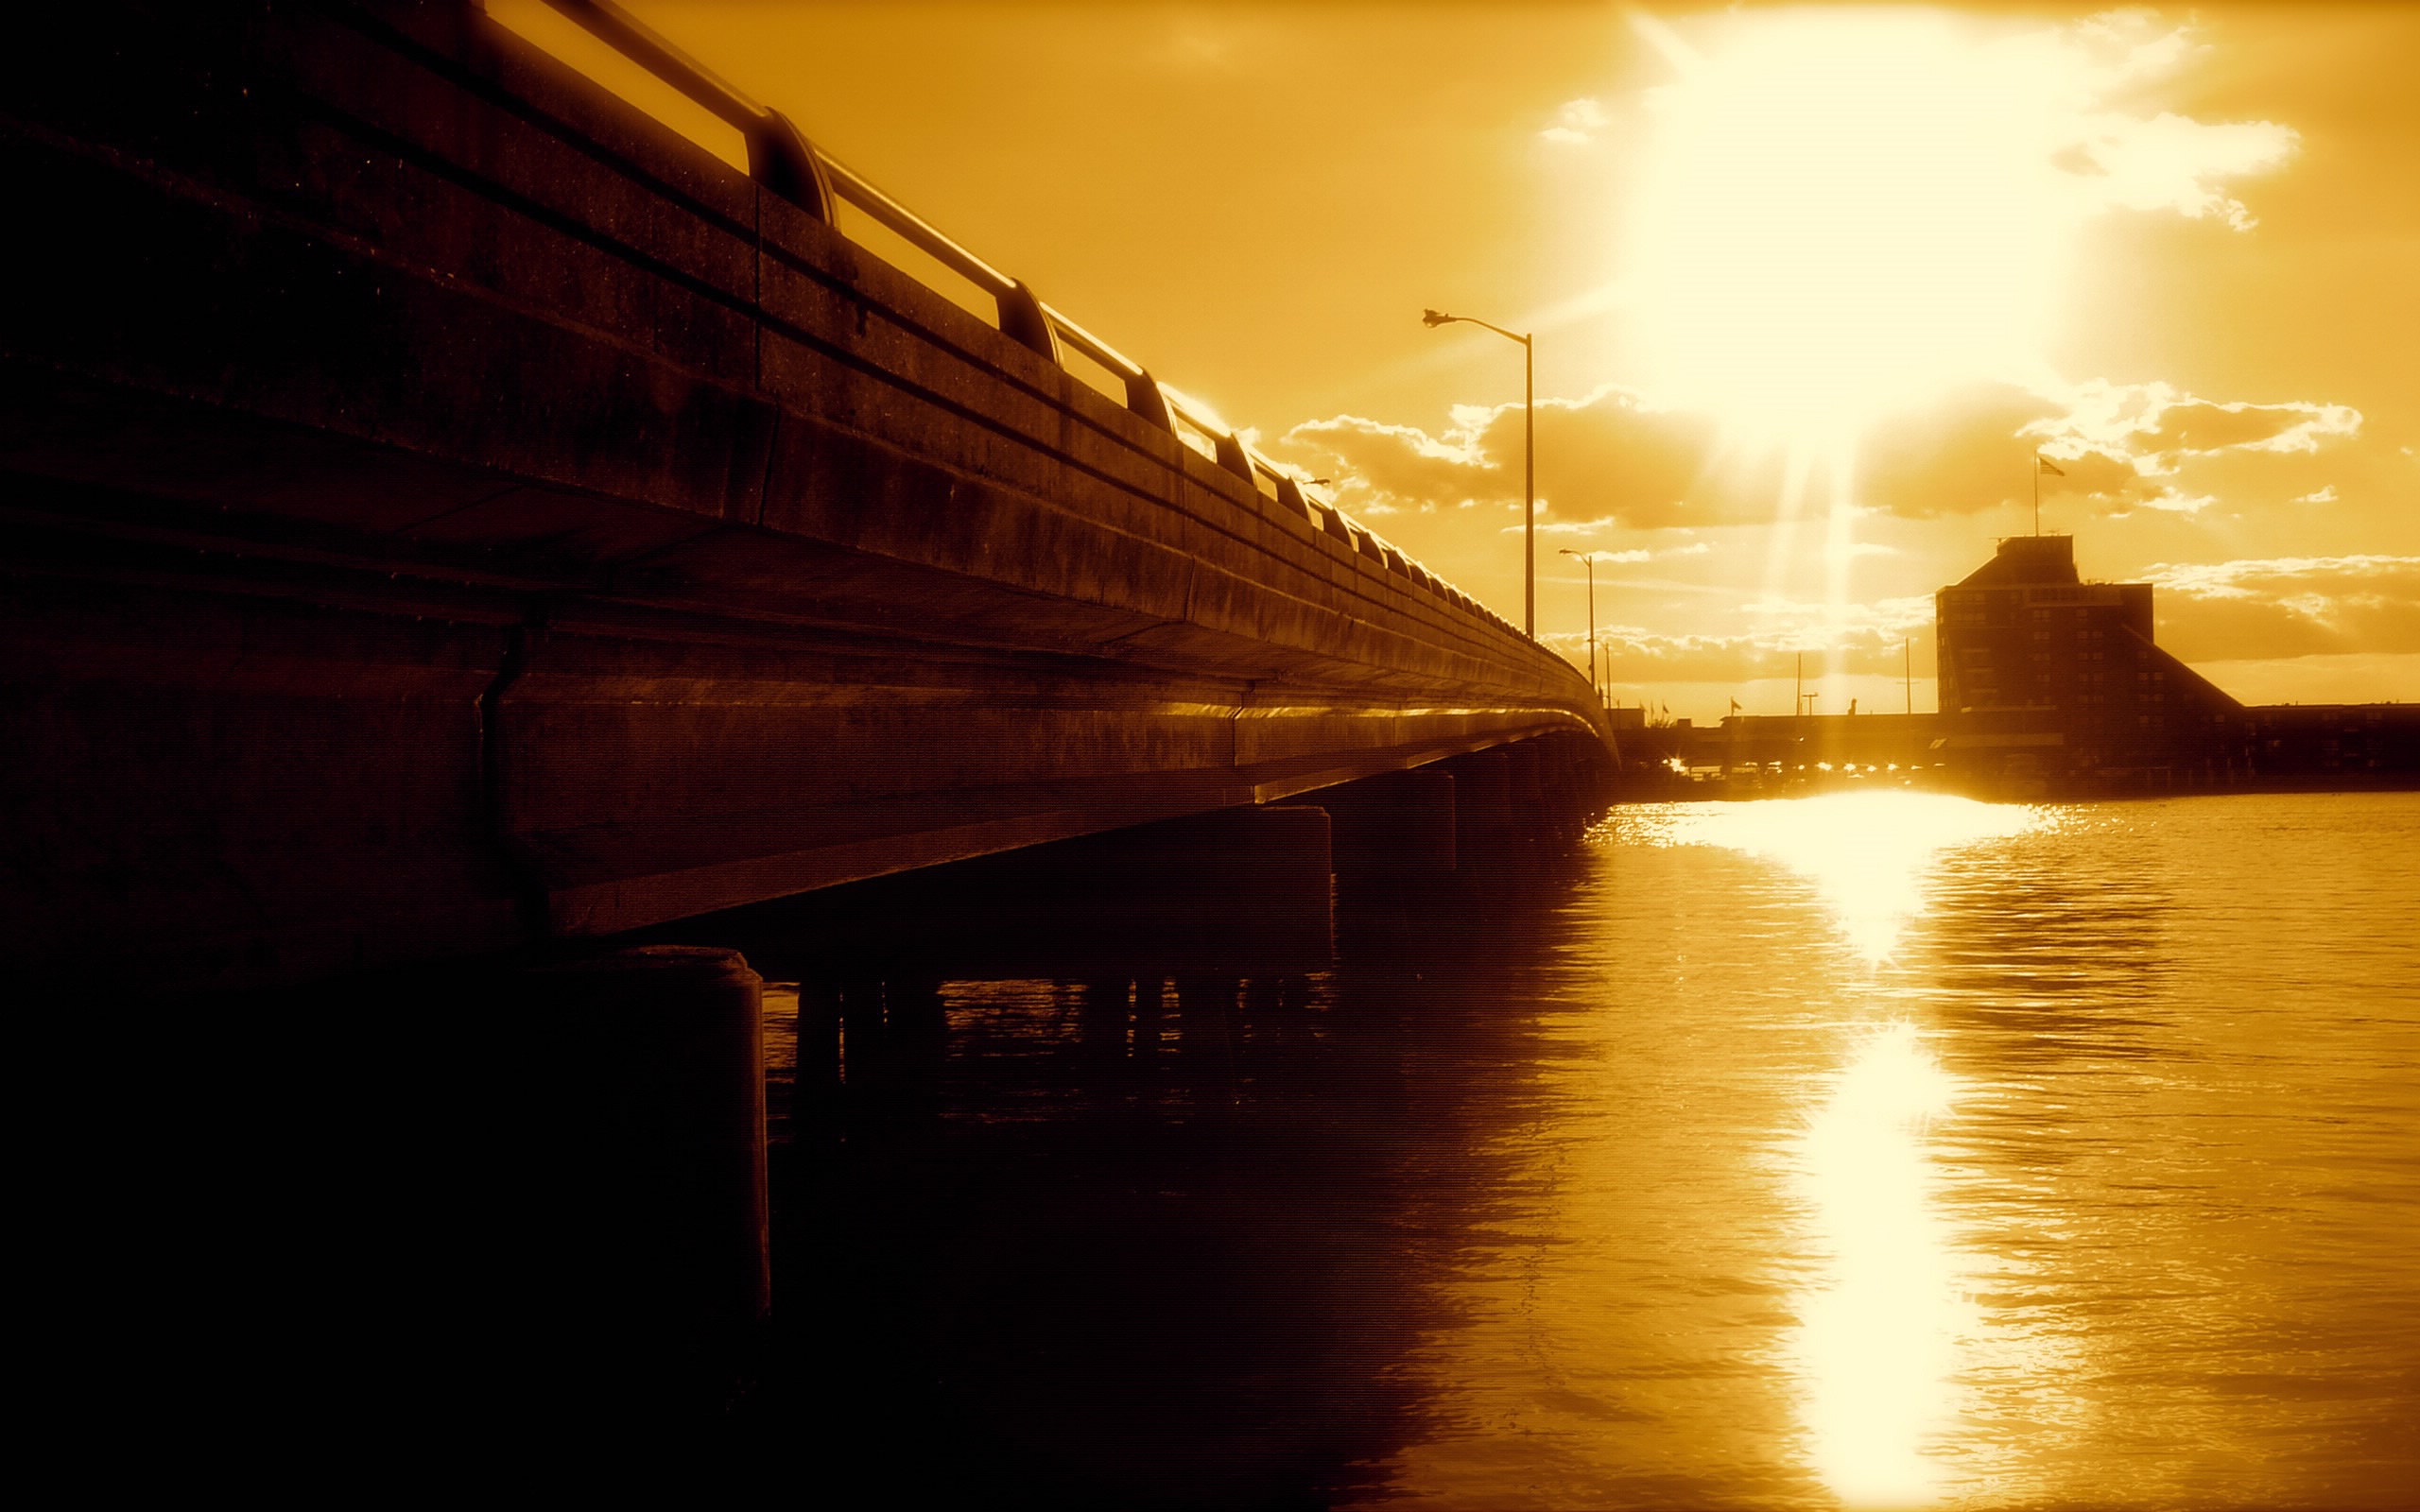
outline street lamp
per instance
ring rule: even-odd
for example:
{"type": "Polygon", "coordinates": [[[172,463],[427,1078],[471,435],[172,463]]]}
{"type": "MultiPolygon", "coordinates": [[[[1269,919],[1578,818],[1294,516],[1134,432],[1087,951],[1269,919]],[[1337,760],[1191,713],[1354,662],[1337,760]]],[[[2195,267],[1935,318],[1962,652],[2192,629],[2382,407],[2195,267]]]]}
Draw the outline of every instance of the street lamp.
{"type": "Polygon", "coordinates": [[[1601,704],[1603,700],[1602,689],[1598,680],[1597,645],[1594,625],[1593,552],[1582,553],[1564,547],[1559,553],[1582,561],[1587,570],[1589,673],[1593,690],[1601,704]]]}
{"type": "Polygon", "coordinates": [[[1457,322],[1477,324],[1520,344],[1525,348],[1525,502],[1524,537],[1525,634],[1534,640],[1534,419],[1533,348],[1531,335],[1517,334],[1485,321],[1425,309],[1423,323],[1432,328],[1457,322]]]}

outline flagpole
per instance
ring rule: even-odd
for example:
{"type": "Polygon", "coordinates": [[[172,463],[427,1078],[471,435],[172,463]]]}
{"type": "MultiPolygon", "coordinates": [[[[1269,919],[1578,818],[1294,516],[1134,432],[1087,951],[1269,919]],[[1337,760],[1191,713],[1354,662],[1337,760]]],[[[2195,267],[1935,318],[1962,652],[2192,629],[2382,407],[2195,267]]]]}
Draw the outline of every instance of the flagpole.
{"type": "Polygon", "coordinates": [[[2031,469],[2033,499],[2033,533],[2037,538],[2040,534],[2039,520],[2039,478],[2041,474],[2041,456],[2037,450],[2032,455],[2035,466],[2031,469]]]}

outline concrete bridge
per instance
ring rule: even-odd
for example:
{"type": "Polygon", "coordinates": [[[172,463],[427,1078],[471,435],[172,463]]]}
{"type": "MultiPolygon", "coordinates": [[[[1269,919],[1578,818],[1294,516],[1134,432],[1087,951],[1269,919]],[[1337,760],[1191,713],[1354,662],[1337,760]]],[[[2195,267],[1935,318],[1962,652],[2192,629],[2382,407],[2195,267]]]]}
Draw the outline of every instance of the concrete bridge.
{"type": "Polygon", "coordinates": [[[1584,677],[1255,454],[1216,419],[604,5],[560,7],[746,132],[752,170],[743,175],[460,4],[164,9],[95,0],[53,14],[1,64],[0,148],[15,211],[0,318],[0,949],[37,977],[100,952],[157,980],[206,986],[284,981],[617,933],[838,884],[1177,817],[1324,795],[1334,815],[1388,813],[1390,773],[1456,770],[1493,805],[1603,765],[1611,736],[1584,677]],[[864,250],[834,225],[844,206],[908,238],[995,300],[988,321],[864,250]]]}

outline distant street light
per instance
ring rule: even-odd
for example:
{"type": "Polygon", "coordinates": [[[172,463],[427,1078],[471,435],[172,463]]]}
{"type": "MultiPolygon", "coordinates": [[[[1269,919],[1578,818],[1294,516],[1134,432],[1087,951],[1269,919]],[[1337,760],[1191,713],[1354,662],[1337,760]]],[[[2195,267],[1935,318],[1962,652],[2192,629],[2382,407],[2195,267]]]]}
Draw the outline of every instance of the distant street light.
{"type": "Polygon", "coordinates": [[[1423,323],[1432,328],[1456,322],[1476,324],[1521,344],[1525,350],[1525,501],[1524,538],[1525,635],[1534,640],[1534,415],[1533,349],[1531,335],[1514,333],[1486,321],[1428,309],[1424,311],[1423,323]]]}
{"type": "Polygon", "coordinates": [[[1582,553],[1563,547],[1559,554],[1581,560],[1587,570],[1589,673],[1593,690],[1602,704],[1603,698],[1601,686],[1598,683],[1597,667],[1597,644],[1594,627],[1593,552],[1582,553]]]}

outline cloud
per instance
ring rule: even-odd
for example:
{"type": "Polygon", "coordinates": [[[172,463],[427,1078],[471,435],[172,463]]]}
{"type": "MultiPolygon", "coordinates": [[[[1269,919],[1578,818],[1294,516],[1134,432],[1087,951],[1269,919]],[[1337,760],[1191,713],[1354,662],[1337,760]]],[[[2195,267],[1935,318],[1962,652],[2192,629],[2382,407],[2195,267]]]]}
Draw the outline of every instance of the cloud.
{"type": "Polygon", "coordinates": [[[1871,634],[1833,641],[1768,630],[1728,635],[1674,634],[1633,625],[1600,625],[1597,631],[1598,643],[1608,651],[1624,684],[1691,683],[1739,684],[1764,678],[1791,678],[1800,655],[1806,653],[1810,681],[1820,671],[1880,673],[1896,678],[1903,666],[1900,634],[1871,634]]]}
{"type": "Polygon", "coordinates": [[[2240,232],[2254,229],[2258,223],[2244,204],[2217,186],[2223,180],[2272,171],[2288,162],[2299,146],[2299,135],[2290,128],[2272,122],[2205,123],[2167,112],[2146,119],[2105,112],[2083,117],[2083,132],[2056,154],[2053,163],[2076,177],[2088,203],[2100,208],[2174,213],[2191,219],[2216,218],[2240,232]]]}
{"type": "MultiPolygon", "coordinates": [[[[1706,415],[1651,406],[1631,390],[1609,386],[1579,399],[1542,399],[1537,413],[1538,487],[1555,502],[1541,512],[1540,532],[1583,538],[1621,529],[1663,529],[1767,523],[1783,515],[1789,459],[1778,450],[1738,450],[1706,415]]],[[[1346,509],[1429,512],[1467,504],[1520,507],[1525,437],[1521,406],[1456,406],[1453,421],[1438,433],[1351,415],[1302,422],[1285,435],[1271,451],[1339,481],[1346,509]]],[[[2029,424],[2061,418],[2059,404],[2007,385],[1974,386],[1877,430],[1858,456],[1858,505],[1909,519],[1973,513],[2025,496],[2029,424]]],[[[2080,464],[2084,476],[2114,490],[2136,477],[2130,465],[2108,459],[2080,464]]],[[[1830,507],[1817,482],[1794,507],[1802,514],[1830,507]]],[[[2157,490],[2144,488],[2125,495],[2133,503],[2157,490]]]]}
{"type": "Polygon", "coordinates": [[[2074,108],[2053,146],[2052,163],[2066,174],[2086,211],[2169,212],[2193,219],[2219,219],[2239,232],[2258,224],[2245,205],[2220,187],[2227,180],[2272,172],[2292,160],[2301,138],[2290,127],[2269,121],[2204,122],[2169,111],[2147,116],[2095,105],[2133,94],[2208,50],[2193,26],[2169,26],[2146,9],[2109,11],[2071,25],[2057,36],[2056,48],[2068,60],[2064,74],[2078,81],[2074,108]]]}
{"type": "Polygon", "coordinates": [[[1486,455],[1473,433],[1449,429],[1441,439],[1414,426],[1392,424],[1349,414],[1298,423],[1271,450],[1307,452],[1322,460],[1316,472],[1328,472],[1332,463],[1340,492],[1348,496],[1349,505],[1366,509],[1374,503],[1418,507],[1500,493],[1500,465],[1486,455]]]}
{"type": "MultiPolygon", "coordinates": [[[[1836,606],[1776,598],[1731,603],[1720,617],[1724,623],[1744,627],[1723,634],[1675,633],[1636,624],[1602,623],[1596,631],[1599,645],[1609,648],[1624,683],[1741,683],[1764,677],[1791,677],[1802,653],[1808,659],[1808,675],[1826,670],[1899,673],[1903,640],[1929,631],[1933,601],[1927,596],[1885,599],[1875,604],[1836,606]]],[[[1566,632],[1560,639],[1578,644],[1582,637],[1566,632]]]]}
{"type": "Polygon", "coordinates": [[[2180,514],[2198,514],[2219,501],[2215,496],[2187,494],[2173,487],[2168,487],[2140,499],[2141,506],[2153,510],[2180,514]]]}
{"type": "MultiPolygon", "coordinates": [[[[2042,478],[2042,496],[2110,517],[2143,511],[2190,516],[2233,503],[2229,459],[2257,457],[2290,468],[2361,432],[2363,415],[2347,405],[2308,401],[2258,402],[2203,398],[2163,383],[2123,385],[2097,380],[2045,393],[2008,384],[1972,384],[1876,427],[1858,449],[1851,503],[1860,510],[1908,520],[1950,518],[2023,505],[2032,496],[2031,455],[2042,452],[2064,474],[2042,478]]],[[[1792,502],[1785,451],[1742,449],[1705,415],[1652,405],[1628,388],[1607,386],[1580,398],[1541,400],[1537,417],[1539,533],[1578,545],[1629,531],[1751,524],[1829,511],[1829,480],[1817,469],[1792,502]]],[[[1518,529],[1525,438],[1521,405],[1458,405],[1439,432],[1348,414],[1301,422],[1271,443],[1271,454],[1338,481],[1339,502],[1349,511],[1377,515],[1501,509],[1492,527],[1518,529]]],[[[2264,499],[2323,502],[2303,484],[2265,491],[2264,499]]]]}
{"type": "Polygon", "coordinates": [[[1824,603],[1768,597],[1741,605],[1740,611],[1767,626],[1758,642],[1774,649],[1811,650],[1856,644],[1896,646],[1905,636],[1920,628],[1931,627],[1935,605],[1929,595],[1910,595],[1865,603],[1824,603]]]}
{"type": "MultiPolygon", "coordinates": [[[[1588,536],[1601,535],[1620,527],[1618,521],[1609,516],[1601,516],[1594,519],[1582,521],[1553,521],[1541,518],[1535,525],[1537,533],[1546,535],[1588,536]]],[[[1519,534],[1525,528],[1520,523],[1502,527],[1503,533],[1519,534]]],[[[1600,554],[1600,559],[1609,559],[1612,554],[1600,554]]],[[[1634,559],[1647,559],[1644,553],[1634,559]]],[[[1545,510],[1542,502],[1541,514],[1545,510]]]]}
{"type": "Polygon", "coordinates": [[[2144,578],[2164,587],[2203,597],[2243,597],[2255,595],[2263,584],[2284,581],[2300,583],[2321,578],[2373,577],[2420,570],[2420,556],[2362,554],[2345,556],[2248,558],[2212,564],[2158,564],[2145,570],[2144,578]]]}
{"type": "Polygon", "coordinates": [[[2322,505],[2338,502],[2339,496],[2334,485],[2326,485],[2318,490],[2295,498],[2292,502],[2299,504],[2322,505]]]}
{"type": "Polygon", "coordinates": [[[2233,449],[2292,453],[2316,452],[2324,438],[2354,435],[2361,423],[2361,415],[2348,406],[2300,403],[2263,404],[2244,403],[2215,404],[2198,400],[2186,400],[2161,407],[2154,417],[2154,433],[2179,452],[2204,455],[2233,449]]]}
{"type": "Polygon", "coordinates": [[[1595,98],[1584,97],[1568,101],[1559,109],[1556,124],[1540,131],[1538,136],[1548,142],[1565,145],[1581,145],[1592,141],[1596,133],[1610,123],[1610,117],[1595,98]]]}
{"type": "Polygon", "coordinates": [[[2288,660],[2317,655],[2420,652],[2420,556],[2352,555],[2332,557],[2249,558],[2211,564],[2162,564],[2148,569],[2142,576],[2158,586],[2159,639],[2163,646],[2189,661],[2288,660]]]}
{"type": "MultiPolygon", "coordinates": [[[[1550,486],[1566,520],[1546,522],[1540,528],[1569,536],[1619,528],[1653,528],[1759,517],[1720,488],[1704,490],[1720,507],[1692,500],[1715,455],[1713,425],[1702,417],[1649,408],[1628,390],[1608,387],[1580,399],[1542,399],[1537,413],[1537,453],[1548,470],[1539,478],[1542,493],[1550,486]]],[[[1526,439],[1522,406],[1456,406],[1452,421],[1439,434],[1347,414],[1302,422],[1271,449],[1338,479],[1340,498],[1348,510],[1380,505],[1426,513],[1466,503],[1519,507],[1526,439]]]]}
{"type": "Polygon", "coordinates": [[[2182,474],[2209,471],[2201,465],[2213,459],[2262,455],[2288,457],[2311,455],[2360,433],[2365,418],[2350,405],[2304,401],[2270,403],[2204,400],[2161,382],[2127,386],[2096,380],[2067,387],[2059,397],[2062,412],[2029,421],[2019,431],[2066,472],[2046,492],[2087,498],[2113,515],[2141,507],[2178,513],[2197,513],[2221,501],[2209,487],[2189,488],[2182,474]]]}
{"type": "Polygon", "coordinates": [[[1870,507],[1908,519],[1973,513],[2025,496],[2029,490],[2030,446],[2021,438],[2030,426],[2059,416],[2061,404],[2014,385],[1972,385],[1920,411],[1893,418],[1873,433],[1861,450],[1858,465],[1861,498],[1870,507]]]}
{"type": "Polygon", "coordinates": [[[2130,386],[2094,380],[2069,387],[2058,396],[2066,413],[2028,425],[2027,433],[2044,438],[2049,455],[2088,449],[2159,458],[2162,471],[2172,471],[2178,458],[2234,450],[2300,453],[2316,452],[2325,440],[2356,435],[2364,421],[2360,412],[2346,405],[2299,401],[2276,403],[2220,402],[2199,398],[2160,381],[2130,386]]]}
{"type": "Polygon", "coordinates": [[[2194,42],[2189,27],[2176,26],[2163,30],[2156,13],[2141,9],[2105,11],[2072,24],[2073,43],[2096,56],[2102,92],[2173,73],[2188,57],[2207,47],[2194,42]]]}

